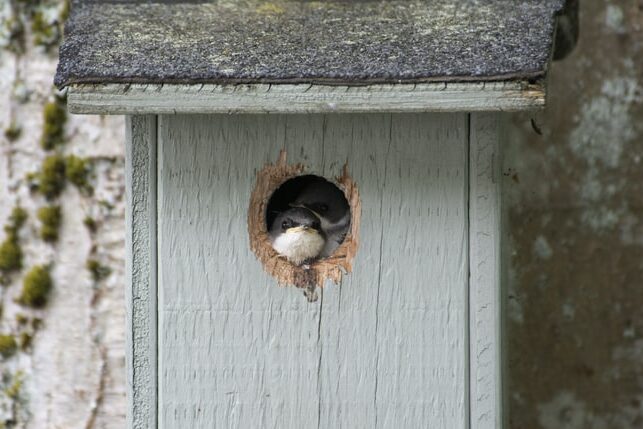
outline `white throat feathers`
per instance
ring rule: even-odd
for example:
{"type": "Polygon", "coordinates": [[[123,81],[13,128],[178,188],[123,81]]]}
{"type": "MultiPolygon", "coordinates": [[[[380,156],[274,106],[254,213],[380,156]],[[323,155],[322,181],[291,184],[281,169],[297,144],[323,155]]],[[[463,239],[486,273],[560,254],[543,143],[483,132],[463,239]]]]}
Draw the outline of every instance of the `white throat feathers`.
{"type": "Polygon", "coordinates": [[[296,265],[300,265],[307,261],[312,260],[318,257],[324,248],[326,241],[322,235],[314,229],[300,226],[288,229],[275,237],[272,237],[272,246],[277,252],[284,256],[291,262],[296,265]]]}

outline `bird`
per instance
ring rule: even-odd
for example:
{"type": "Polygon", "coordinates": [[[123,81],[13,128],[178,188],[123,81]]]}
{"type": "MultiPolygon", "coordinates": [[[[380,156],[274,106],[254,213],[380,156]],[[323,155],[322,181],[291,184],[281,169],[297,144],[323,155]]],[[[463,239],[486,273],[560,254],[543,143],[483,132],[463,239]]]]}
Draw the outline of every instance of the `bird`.
{"type": "Polygon", "coordinates": [[[349,205],[342,191],[336,185],[324,180],[320,180],[311,183],[304,187],[290,206],[305,208],[311,211],[317,216],[320,221],[322,231],[326,238],[325,246],[320,253],[319,258],[325,258],[331,256],[344,240],[349,228],[351,217],[349,205]]]}
{"type": "Polygon", "coordinates": [[[321,227],[321,223],[318,217],[308,209],[301,207],[293,207],[279,213],[273,222],[269,232],[272,247],[289,261],[298,266],[310,263],[318,258],[326,243],[326,239],[321,227]]]}

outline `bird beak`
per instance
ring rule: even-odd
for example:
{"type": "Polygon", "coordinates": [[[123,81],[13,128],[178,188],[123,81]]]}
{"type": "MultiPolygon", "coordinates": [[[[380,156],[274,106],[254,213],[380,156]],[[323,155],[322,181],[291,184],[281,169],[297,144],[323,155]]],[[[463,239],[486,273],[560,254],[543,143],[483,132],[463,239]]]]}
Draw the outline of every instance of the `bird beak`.
{"type": "Polygon", "coordinates": [[[295,226],[297,227],[293,227],[286,230],[287,233],[296,233],[301,232],[310,233],[315,232],[315,233],[319,232],[309,226],[295,226]]]}

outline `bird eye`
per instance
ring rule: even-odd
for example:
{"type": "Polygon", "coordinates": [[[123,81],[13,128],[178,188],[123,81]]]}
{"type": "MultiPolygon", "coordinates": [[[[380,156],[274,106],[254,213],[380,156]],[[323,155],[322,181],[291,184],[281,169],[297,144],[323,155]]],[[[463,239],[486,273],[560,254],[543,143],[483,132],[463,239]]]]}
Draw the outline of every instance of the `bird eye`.
{"type": "Polygon", "coordinates": [[[290,222],[288,220],[284,220],[281,225],[282,229],[285,230],[289,228],[290,226],[290,222]]]}

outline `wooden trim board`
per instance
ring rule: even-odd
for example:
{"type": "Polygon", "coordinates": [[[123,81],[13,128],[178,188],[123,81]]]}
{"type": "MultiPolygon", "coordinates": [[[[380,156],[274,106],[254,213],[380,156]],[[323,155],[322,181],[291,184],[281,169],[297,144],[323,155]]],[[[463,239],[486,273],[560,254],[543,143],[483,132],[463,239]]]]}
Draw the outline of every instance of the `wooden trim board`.
{"type": "Polygon", "coordinates": [[[492,113],[470,114],[469,203],[469,320],[470,418],[470,429],[488,429],[503,427],[502,324],[501,249],[501,185],[500,176],[501,168],[500,145],[501,134],[500,129],[501,115],[492,113]]]}
{"type": "Polygon", "coordinates": [[[286,84],[239,84],[235,85],[201,84],[186,85],[180,84],[74,84],[68,88],[68,108],[71,113],[86,114],[165,114],[188,113],[337,113],[360,112],[432,112],[515,111],[542,108],[545,103],[545,90],[543,82],[529,83],[525,81],[500,81],[496,82],[470,82],[403,84],[377,84],[361,86],[345,86],[286,84]]]}
{"type": "Polygon", "coordinates": [[[126,350],[127,370],[127,396],[128,400],[127,427],[134,429],[157,428],[157,278],[156,185],[157,119],[155,115],[126,117],[126,188],[127,208],[126,217],[126,263],[127,279],[126,286],[127,346],[126,350]]]}

